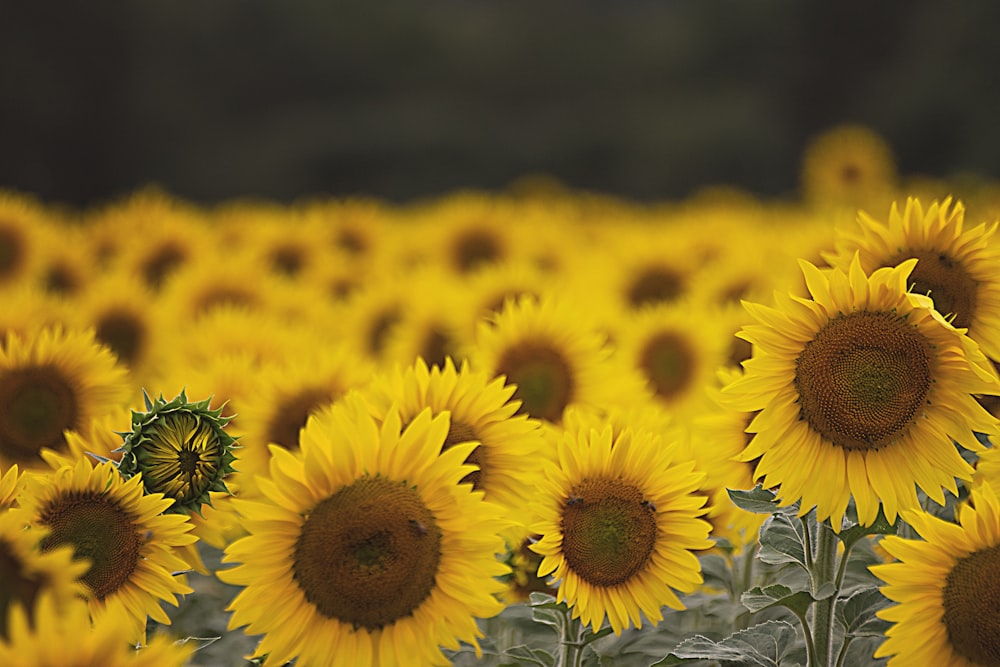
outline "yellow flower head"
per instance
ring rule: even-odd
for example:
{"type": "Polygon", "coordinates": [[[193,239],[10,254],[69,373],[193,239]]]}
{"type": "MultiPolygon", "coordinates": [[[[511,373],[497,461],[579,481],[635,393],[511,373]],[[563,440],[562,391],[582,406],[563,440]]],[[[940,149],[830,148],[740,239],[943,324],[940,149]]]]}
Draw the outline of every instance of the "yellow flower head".
{"type": "Polygon", "coordinates": [[[1000,636],[997,632],[998,610],[1000,606],[1000,580],[996,575],[1000,562],[1000,502],[990,486],[972,490],[971,506],[960,506],[956,524],[923,512],[904,512],[903,517],[924,540],[911,540],[889,535],[881,541],[881,547],[898,561],[870,567],[870,571],[886,582],[881,593],[898,604],[878,612],[878,616],[894,624],[886,632],[887,640],[876,650],[875,657],[890,656],[889,667],[934,665],[953,667],[975,667],[997,664],[1000,653],[1000,636]]]}
{"type": "Polygon", "coordinates": [[[760,457],[756,470],[766,487],[780,486],[779,496],[785,506],[800,500],[803,515],[815,506],[819,520],[830,518],[838,530],[850,499],[854,497],[860,522],[867,525],[876,519],[880,502],[889,521],[895,520],[898,510],[917,507],[916,484],[937,502],[944,504],[943,488],[957,493],[955,478],[970,480],[972,471],[953,445],[953,440],[971,451],[983,449],[973,432],[994,433],[999,423],[974,400],[972,394],[997,393],[1000,387],[987,359],[967,336],[947,323],[924,296],[906,292],[915,259],[866,275],[857,256],[847,272],[836,269],[824,272],[807,262],[800,262],[812,299],[777,295],[777,307],[745,304],[757,323],[745,326],[740,335],[754,345],[753,357],[744,363],[745,374],[722,389],[726,406],[746,412],[760,411],[746,429],[754,435],[740,457],[748,461],[760,457]]]}
{"type": "Polygon", "coordinates": [[[673,449],[662,445],[659,437],[647,431],[624,430],[615,438],[610,423],[600,430],[592,428],[566,432],[559,448],[559,463],[546,462],[546,479],[540,487],[534,507],[536,518],[528,528],[543,537],[530,548],[543,556],[537,575],[551,576],[558,587],[557,600],[566,602],[574,616],[597,631],[606,618],[617,635],[632,624],[641,628],[643,615],[655,625],[662,619],[661,607],[684,608],[674,590],[691,593],[702,581],[699,563],[694,551],[710,548],[709,524],[698,517],[704,513],[705,497],[694,493],[704,476],[694,471],[694,462],[673,460],[673,449]]]}
{"type": "Polygon", "coordinates": [[[234,499],[249,534],[228,547],[224,561],[239,564],[217,573],[223,581],[245,587],[231,603],[231,629],[246,625],[248,634],[263,634],[257,653],[268,654],[267,663],[280,665],[294,657],[301,667],[330,666],[448,664],[439,647],[457,649],[460,641],[474,643],[481,634],[475,619],[498,614],[503,583],[496,579],[508,570],[496,557],[503,551],[501,508],[483,499],[483,493],[460,481],[476,468],[464,463],[477,443],[463,442],[442,451],[449,429],[448,413],[432,417],[430,408],[422,411],[404,428],[398,410],[389,411],[379,425],[359,395],[354,393],[308,420],[296,453],[273,445],[269,476],[257,479],[262,495],[260,500],[234,499]]]}

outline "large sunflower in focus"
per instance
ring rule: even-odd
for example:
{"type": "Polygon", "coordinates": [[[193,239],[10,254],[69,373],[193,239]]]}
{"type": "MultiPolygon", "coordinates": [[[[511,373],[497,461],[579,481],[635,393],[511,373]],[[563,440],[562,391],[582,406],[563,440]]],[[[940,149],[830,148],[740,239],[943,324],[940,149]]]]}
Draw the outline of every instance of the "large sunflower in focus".
{"type": "Polygon", "coordinates": [[[126,481],[111,462],[93,465],[85,458],[72,467],[66,466],[48,475],[34,475],[27,480],[20,501],[32,523],[48,531],[40,542],[43,552],[65,545],[73,546],[75,558],[88,560],[90,565],[81,578],[87,588],[87,597],[92,615],[97,618],[110,610],[124,611],[131,622],[123,628],[123,641],[136,641],[143,638],[147,616],[167,625],[171,621],[160,605],[161,600],[177,605],[176,596],[192,592],[182,577],[172,574],[187,570],[186,563],[176,555],[175,548],[195,542],[187,515],[161,514],[172,504],[160,494],[143,494],[141,475],[137,475],[126,481]]]}
{"type": "Polygon", "coordinates": [[[478,469],[470,473],[464,481],[472,483],[475,489],[483,491],[487,499],[495,502],[515,513],[522,513],[534,488],[535,472],[543,441],[538,422],[516,413],[519,403],[511,398],[515,387],[504,384],[503,378],[492,378],[483,373],[472,372],[465,363],[458,370],[449,358],[442,367],[429,368],[421,359],[405,370],[378,378],[364,392],[377,419],[381,420],[395,405],[405,425],[427,407],[436,415],[446,411],[450,413],[450,425],[444,444],[446,448],[465,442],[477,442],[467,462],[477,465],[478,469]]]}
{"type": "Polygon", "coordinates": [[[662,620],[661,607],[684,608],[674,590],[691,593],[702,581],[699,562],[693,551],[710,548],[708,523],[698,518],[704,511],[705,497],[694,493],[704,476],[695,472],[693,462],[675,462],[669,449],[649,432],[625,430],[614,438],[610,424],[602,428],[566,432],[559,448],[559,464],[546,463],[546,476],[534,505],[536,517],[529,529],[543,537],[530,548],[543,556],[537,575],[551,575],[559,587],[557,599],[570,605],[573,615],[597,631],[606,617],[616,635],[632,624],[641,628],[643,615],[654,624],[662,620]]]}
{"type": "Polygon", "coordinates": [[[753,357],[744,363],[745,374],[722,390],[727,406],[746,412],[760,411],[746,429],[755,435],[740,457],[748,461],[760,456],[756,471],[766,487],[780,486],[781,502],[787,505],[801,499],[802,514],[815,506],[819,520],[830,518],[837,529],[853,494],[861,524],[874,522],[881,502],[888,520],[894,521],[898,510],[917,507],[916,484],[938,503],[944,504],[943,488],[957,493],[955,478],[970,480],[972,471],[951,441],[971,450],[983,449],[973,432],[994,433],[999,423],[976,402],[971,394],[996,394],[1000,388],[989,362],[969,338],[946,322],[924,296],[906,292],[914,259],[866,276],[856,256],[847,272],[836,269],[824,273],[808,262],[801,262],[811,300],[778,295],[777,307],[746,304],[757,323],[745,326],[740,335],[754,345],[753,357]]]}
{"type": "Polygon", "coordinates": [[[502,550],[500,510],[461,479],[476,469],[464,463],[477,443],[462,442],[442,451],[449,431],[448,415],[422,411],[403,430],[399,413],[392,409],[378,426],[361,397],[354,394],[310,419],[302,433],[300,450],[294,453],[274,446],[269,478],[259,478],[262,500],[235,500],[250,534],[227,547],[225,561],[240,564],[217,574],[224,581],[245,587],[232,602],[230,628],[246,625],[249,634],[264,634],[257,652],[267,655],[267,663],[280,665],[294,657],[300,667],[327,666],[448,664],[439,647],[457,649],[460,641],[474,643],[480,634],[475,619],[497,614],[503,607],[496,597],[504,588],[497,578],[508,570],[495,558],[502,550]]]}
{"type": "Polygon", "coordinates": [[[968,229],[964,228],[964,208],[961,202],[952,203],[951,198],[933,202],[925,209],[916,198],[908,198],[902,212],[893,202],[887,222],[878,221],[863,211],[858,213],[858,228],[841,233],[836,254],[825,257],[832,266],[847,267],[855,253],[859,253],[862,267],[867,273],[881,267],[894,266],[907,259],[915,258],[919,261],[910,276],[911,291],[931,297],[937,310],[959,328],[967,328],[969,337],[979,343],[985,353],[994,360],[1000,361],[1000,249],[994,239],[997,223],[988,226],[984,223],[968,229]]]}
{"type": "Polygon", "coordinates": [[[43,447],[62,452],[67,448],[64,430],[85,428],[93,418],[111,411],[127,402],[130,388],[126,369],[118,364],[111,351],[97,342],[92,332],[47,328],[26,339],[12,332],[0,346],[0,467],[5,468],[14,463],[30,468],[46,468],[40,456],[43,447]]]}
{"type": "Polygon", "coordinates": [[[972,491],[972,506],[960,505],[956,525],[923,512],[906,512],[902,516],[924,540],[911,540],[889,535],[881,541],[881,546],[898,561],[870,567],[871,571],[885,582],[881,593],[898,604],[878,612],[878,616],[895,624],[886,632],[887,640],[875,651],[875,657],[891,656],[888,665],[895,666],[983,667],[1000,663],[1000,579],[996,575],[1000,565],[1000,503],[992,488],[987,486],[972,491]]]}

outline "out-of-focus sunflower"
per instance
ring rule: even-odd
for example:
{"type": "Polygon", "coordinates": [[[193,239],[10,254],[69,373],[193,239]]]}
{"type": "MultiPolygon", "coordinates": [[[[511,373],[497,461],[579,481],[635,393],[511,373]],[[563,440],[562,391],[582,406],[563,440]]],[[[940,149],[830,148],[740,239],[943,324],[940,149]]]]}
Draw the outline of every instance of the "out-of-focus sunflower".
{"type": "Polygon", "coordinates": [[[953,203],[951,198],[933,202],[925,209],[917,199],[908,198],[902,212],[894,201],[887,222],[878,221],[863,211],[858,213],[858,226],[849,230],[842,230],[837,245],[837,252],[825,256],[831,266],[847,267],[855,253],[859,254],[862,268],[869,273],[880,267],[893,266],[913,257],[918,260],[910,278],[912,292],[927,295],[934,301],[934,307],[956,327],[967,328],[969,337],[978,342],[987,356],[1000,362],[1000,247],[994,239],[997,223],[988,226],[984,223],[964,230],[965,209],[960,201],[953,203]]]}
{"type": "Polygon", "coordinates": [[[87,424],[78,429],[65,430],[66,449],[59,451],[46,449],[41,452],[41,456],[53,470],[68,465],[72,466],[81,459],[121,461],[122,433],[126,433],[130,430],[132,412],[129,408],[122,406],[114,409],[93,419],[87,424]]]}
{"type": "Polygon", "coordinates": [[[138,648],[122,636],[121,627],[129,621],[120,611],[108,612],[92,623],[85,604],[79,603],[62,612],[46,597],[39,602],[33,615],[18,607],[12,611],[8,637],[0,642],[0,663],[8,667],[113,667],[183,667],[194,650],[195,644],[174,641],[167,636],[157,635],[147,644],[138,648]]]}
{"type": "Polygon", "coordinates": [[[394,329],[402,319],[410,295],[407,272],[393,271],[393,279],[376,278],[368,281],[347,300],[341,307],[342,336],[349,346],[368,357],[373,362],[383,361],[387,345],[394,329]]]}
{"type": "Polygon", "coordinates": [[[662,607],[684,608],[675,591],[692,592],[702,581],[700,566],[694,551],[710,548],[709,524],[698,518],[704,511],[705,497],[693,494],[702,477],[691,462],[674,462],[671,450],[648,432],[626,430],[614,438],[609,424],[601,430],[590,429],[566,433],[558,451],[560,463],[545,462],[545,480],[539,488],[529,529],[542,537],[530,548],[543,556],[537,575],[553,577],[558,587],[557,599],[568,603],[574,616],[597,631],[606,617],[616,635],[632,624],[641,628],[643,616],[654,624],[662,620],[662,607]]]}
{"type": "Polygon", "coordinates": [[[894,624],[886,632],[887,640],[875,651],[875,657],[889,657],[888,665],[937,665],[951,667],[977,667],[997,664],[1000,646],[997,630],[997,611],[1000,607],[1000,579],[995,575],[1000,564],[1000,503],[993,489],[989,486],[972,490],[971,505],[960,505],[955,524],[923,512],[903,512],[902,517],[924,539],[917,541],[889,535],[881,541],[881,547],[898,561],[870,567],[871,572],[883,580],[882,593],[897,604],[876,613],[879,617],[894,624]]]}
{"type": "Polygon", "coordinates": [[[710,316],[710,310],[691,301],[649,307],[623,316],[612,334],[616,342],[616,354],[631,368],[638,372],[645,380],[654,400],[668,409],[678,419],[688,423],[692,415],[701,411],[708,402],[706,387],[714,381],[716,369],[726,364],[729,350],[729,332],[719,327],[719,322],[710,316]]]}
{"type": "Polygon", "coordinates": [[[0,514],[0,608],[0,640],[7,638],[12,612],[19,607],[31,615],[41,599],[50,598],[50,603],[62,612],[77,602],[88,591],[80,579],[88,569],[87,561],[74,560],[72,548],[62,547],[44,551],[39,551],[38,542],[47,536],[48,531],[44,529],[25,530],[30,517],[21,510],[5,508],[0,514]]]}
{"type": "Polygon", "coordinates": [[[42,249],[33,278],[36,285],[47,293],[59,298],[72,301],[86,288],[96,275],[91,258],[81,250],[89,248],[85,240],[86,231],[79,226],[61,224],[46,228],[40,236],[42,249]]]}
{"type": "Polygon", "coordinates": [[[423,270],[414,273],[410,278],[412,299],[408,299],[401,310],[399,320],[386,336],[383,357],[386,365],[398,364],[405,367],[411,365],[418,358],[422,359],[429,365],[443,366],[447,357],[457,359],[461,349],[468,347],[469,337],[464,334],[462,325],[464,318],[462,308],[465,303],[452,281],[444,273],[434,270],[423,270]]]}
{"type": "Polygon", "coordinates": [[[94,280],[75,298],[69,321],[76,328],[94,328],[96,339],[112,350],[121,362],[128,367],[135,382],[143,387],[152,384],[157,380],[157,366],[163,357],[161,344],[164,330],[152,291],[136,278],[119,271],[111,271],[94,280]]]}
{"type": "Polygon", "coordinates": [[[240,456],[238,480],[244,492],[255,492],[254,476],[267,473],[271,456],[268,446],[274,444],[290,450],[298,449],[301,429],[305,427],[309,416],[344,396],[348,391],[364,386],[371,380],[373,369],[367,359],[353,355],[352,351],[341,345],[325,344],[318,340],[304,339],[296,355],[263,364],[256,372],[242,403],[240,421],[240,456]]]}
{"type": "Polygon", "coordinates": [[[0,311],[0,345],[9,333],[18,334],[22,339],[33,337],[39,330],[47,327],[64,326],[72,317],[72,302],[54,297],[29,281],[25,281],[6,288],[0,293],[4,306],[0,311]]]}
{"type": "Polygon", "coordinates": [[[895,520],[898,510],[917,507],[916,484],[938,503],[944,504],[943,488],[956,493],[955,478],[971,480],[972,471],[953,445],[953,440],[971,451],[983,448],[972,432],[994,433],[998,422],[976,403],[971,394],[996,394],[1000,388],[987,359],[972,340],[948,324],[931,306],[929,298],[905,291],[915,259],[866,275],[856,256],[847,273],[835,268],[824,273],[808,262],[800,262],[811,296],[810,300],[776,294],[777,307],[746,304],[757,323],[746,326],[740,335],[755,345],[752,359],[744,362],[745,374],[721,390],[728,407],[745,412],[760,411],[746,429],[755,435],[740,457],[748,461],[760,457],[756,470],[766,487],[780,486],[781,502],[786,505],[801,499],[802,514],[816,506],[819,520],[829,518],[838,530],[852,494],[861,524],[874,522],[881,504],[889,521],[895,520]]]}
{"type": "Polygon", "coordinates": [[[504,384],[503,379],[471,371],[466,363],[457,370],[451,360],[447,359],[442,367],[430,368],[420,359],[405,370],[378,377],[363,393],[369,401],[374,416],[381,421],[394,409],[398,410],[400,418],[406,425],[426,408],[430,408],[433,416],[447,411],[450,415],[449,430],[444,443],[445,448],[466,442],[477,443],[466,462],[479,466],[462,481],[473,483],[474,488],[484,492],[485,498],[501,505],[513,515],[521,516],[528,503],[535,484],[537,461],[543,442],[538,422],[523,415],[515,415],[519,404],[511,398],[515,387],[504,384]]]}
{"type": "Polygon", "coordinates": [[[210,492],[228,492],[224,479],[233,471],[235,439],[225,430],[228,420],[221,416],[222,408],[210,408],[210,399],[190,403],[183,391],[168,402],[161,396],[154,400],[144,395],[145,411],[132,413],[131,428],[124,436],[118,470],[124,477],[140,476],[145,493],[162,495],[173,502],[165,511],[188,514],[199,512],[202,505],[210,502],[210,492]]]}
{"type": "Polygon", "coordinates": [[[208,241],[214,231],[207,225],[203,212],[155,189],[144,189],[89,215],[87,228],[92,241],[90,246],[98,262],[114,265],[137,277],[156,293],[174,273],[217,245],[208,241]],[[134,242],[138,237],[142,243],[134,242]]]}
{"type": "Polygon", "coordinates": [[[486,266],[499,264],[509,260],[516,249],[511,229],[518,221],[509,201],[501,197],[484,195],[479,193],[459,193],[454,195],[436,200],[431,205],[414,207],[410,212],[411,219],[404,221],[408,225],[420,228],[423,232],[419,236],[427,239],[425,244],[431,252],[430,260],[437,266],[453,275],[468,275],[486,266]]]}
{"type": "Polygon", "coordinates": [[[526,296],[541,299],[543,294],[561,293],[566,285],[557,277],[549,276],[535,266],[522,262],[507,263],[487,266],[480,269],[456,286],[453,291],[463,302],[458,311],[462,314],[463,332],[466,339],[474,337],[480,322],[496,317],[501,311],[508,300],[515,301],[526,296]]]}
{"type": "Polygon", "coordinates": [[[173,271],[160,290],[159,305],[168,316],[184,324],[196,323],[219,308],[234,308],[267,313],[292,294],[289,285],[269,274],[260,271],[256,258],[248,249],[228,255],[223,263],[213,255],[199,256],[173,271]],[[253,280],[248,280],[248,276],[254,276],[253,280]]]}
{"type": "Polygon", "coordinates": [[[515,302],[508,301],[502,311],[491,322],[481,322],[474,347],[468,354],[473,367],[494,376],[503,375],[508,383],[516,385],[515,398],[521,401],[520,412],[552,424],[560,424],[565,408],[575,404],[605,407],[627,405],[646,397],[641,378],[625,364],[613,359],[604,337],[589,323],[585,310],[557,298],[536,299],[524,297],[515,302]]]}
{"type": "Polygon", "coordinates": [[[504,587],[497,578],[508,570],[496,557],[502,550],[500,507],[483,500],[482,492],[459,482],[475,468],[463,463],[477,445],[470,441],[442,450],[450,425],[446,413],[433,418],[429,409],[416,416],[404,430],[398,412],[390,411],[379,426],[360,397],[353,395],[311,419],[302,433],[302,448],[293,454],[274,446],[269,478],[261,479],[262,500],[235,500],[250,534],[228,547],[223,561],[240,564],[217,573],[223,581],[245,587],[231,603],[231,628],[247,625],[246,633],[264,634],[257,653],[268,655],[267,664],[282,664],[293,657],[300,666],[449,664],[438,647],[457,649],[460,641],[474,643],[481,634],[475,620],[497,614],[503,607],[496,597],[504,587]]]}
{"type": "Polygon", "coordinates": [[[875,207],[880,209],[894,194],[898,179],[894,157],[891,149],[884,139],[869,128],[857,125],[842,125],[827,130],[814,138],[804,152],[801,176],[801,186],[805,200],[820,207],[843,207],[851,209],[875,207]]]}
{"type": "Polygon", "coordinates": [[[16,462],[27,468],[46,468],[40,454],[44,447],[64,452],[66,448],[64,430],[85,428],[92,419],[126,404],[131,391],[127,370],[118,364],[112,352],[96,341],[92,331],[65,330],[60,327],[43,329],[28,339],[11,333],[0,347],[0,468],[16,462]]]}
{"type": "Polygon", "coordinates": [[[713,407],[706,408],[690,420],[686,434],[687,451],[697,463],[697,469],[705,472],[706,478],[703,488],[709,496],[708,510],[705,517],[712,525],[712,538],[726,538],[736,549],[755,540],[766,515],[747,512],[734,505],[728,494],[728,490],[750,490],[756,485],[755,462],[741,460],[740,456],[753,437],[745,431],[755,414],[726,409],[718,394],[720,386],[728,385],[742,375],[742,371],[735,368],[725,368],[718,371],[717,378],[708,389],[713,407]]]}
{"type": "Polygon", "coordinates": [[[40,543],[43,552],[69,544],[74,550],[74,558],[90,562],[81,578],[88,590],[86,595],[91,613],[96,619],[108,610],[121,609],[130,621],[122,630],[122,641],[140,641],[144,636],[147,616],[167,625],[171,621],[160,605],[161,600],[177,605],[176,596],[192,592],[183,577],[173,574],[187,570],[186,563],[176,555],[175,548],[195,542],[187,515],[163,514],[172,502],[159,494],[144,494],[140,475],[126,481],[113,463],[105,462],[93,466],[85,459],[71,467],[67,466],[47,475],[32,475],[27,478],[19,501],[33,524],[47,530],[40,543]]]}
{"type": "Polygon", "coordinates": [[[26,282],[34,275],[41,256],[43,241],[43,231],[52,225],[47,212],[39,203],[24,195],[0,189],[0,288],[26,282]]]}

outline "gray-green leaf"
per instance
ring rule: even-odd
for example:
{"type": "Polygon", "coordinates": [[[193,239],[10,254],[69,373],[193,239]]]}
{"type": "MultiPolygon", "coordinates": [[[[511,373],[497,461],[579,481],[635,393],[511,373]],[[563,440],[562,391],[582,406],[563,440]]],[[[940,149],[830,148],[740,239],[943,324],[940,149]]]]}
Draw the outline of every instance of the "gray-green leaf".
{"type": "Polygon", "coordinates": [[[795,628],[789,623],[782,621],[769,621],[733,634],[718,642],[699,635],[683,641],[666,657],[655,663],[650,667],[664,667],[683,664],[697,660],[716,660],[733,667],[789,667],[794,664],[799,664],[802,652],[798,642],[795,628]]]}
{"type": "Polygon", "coordinates": [[[805,591],[794,591],[790,588],[781,584],[775,584],[764,587],[754,587],[742,594],[741,601],[748,610],[753,613],[775,606],[782,606],[789,609],[798,616],[803,616],[813,600],[809,593],[805,591]]]}
{"type": "Polygon", "coordinates": [[[892,624],[877,617],[876,612],[891,605],[891,601],[882,594],[878,587],[859,589],[846,598],[838,601],[836,612],[836,618],[844,628],[845,634],[853,636],[882,636],[892,624]]]}

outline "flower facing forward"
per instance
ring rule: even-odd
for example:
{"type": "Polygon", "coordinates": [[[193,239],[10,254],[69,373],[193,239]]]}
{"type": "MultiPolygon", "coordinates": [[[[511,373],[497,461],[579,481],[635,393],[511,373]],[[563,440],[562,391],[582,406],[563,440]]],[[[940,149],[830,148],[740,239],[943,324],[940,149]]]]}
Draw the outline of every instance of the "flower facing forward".
{"type": "Polygon", "coordinates": [[[546,463],[546,477],[536,503],[537,519],[529,528],[543,537],[530,547],[543,557],[537,573],[542,577],[550,575],[558,586],[557,599],[569,605],[575,618],[597,631],[606,617],[616,635],[632,624],[641,628],[643,615],[654,624],[662,620],[661,607],[684,608],[673,589],[691,593],[702,581],[699,563],[694,551],[710,548],[709,524],[697,517],[704,513],[705,497],[694,493],[704,476],[694,471],[694,463],[673,461],[674,448],[663,446],[659,437],[645,431],[624,430],[615,437],[610,423],[602,429],[586,428],[566,432],[559,447],[559,464],[546,463]]]}
{"type": "Polygon", "coordinates": [[[989,363],[975,343],[932,308],[929,298],[906,291],[915,260],[865,274],[856,255],[847,272],[835,269],[824,272],[805,261],[800,262],[812,299],[778,295],[777,306],[745,304],[757,323],[745,326],[740,335],[754,345],[753,357],[744,363],[745,374],[722,390],[727,406],[747,412],[760,411],[745,430],[755,435],[739,457],[746,462],[760,457],[756,470],[766,488],[780,486],[779,496],[784,506],[800,500],[802,515],[815,506],[819,520],[830,518],[837,529],[853,495],[860,523],[867,525],[876,519],[880,502],[889,521],[894,521],[899,509],[917,508],[916,484],[940,505],[944,503],[943,488],[957,494],[955,478],[971,480],[972,471],[952,442],[974,451],[984,449],[973,432],[994,433],[999,423],[977,403],[971,394],[997,394],[1000,387],[989,363]]]}
{"type": "Polygon", "coordinates": [[[448,664],[439,647],[458,649],[460,640],[474,644],[480,634],[475,619],[495,615],[503,608],[497,597],[505,587],[497,578],[508,570],[496,557],[503,550],[501,508],[483,500],[483,493],[460,481],[476,468],[463,463],[478,443],[464,442],[441,451],[450,427],[447,412],[432,418],[430,408],[419,413],[404,430],[397,409],[390,410],[379,425],[357,393],[308,420],[297,453],[273,445],[269,477],[259,478],[260,500],[235,500],[249,534],[228,547],[224,561],[239,564],[218,574],[224,581],[245,587],[230,604],[232,628],[246,625],[249,634],[263,634],[257,653],[268,654],[267,663],[280,665],[295,657],[299,666],[448,664]]]}

